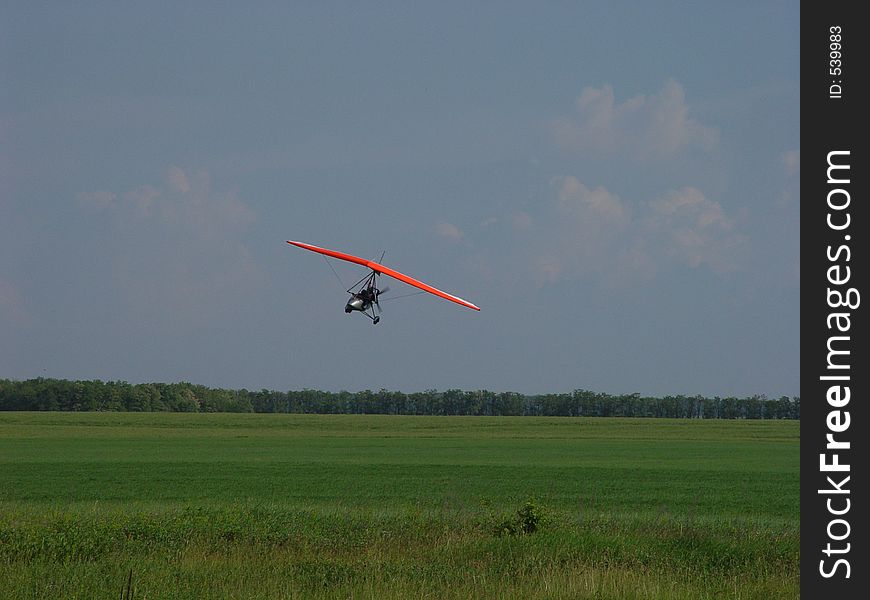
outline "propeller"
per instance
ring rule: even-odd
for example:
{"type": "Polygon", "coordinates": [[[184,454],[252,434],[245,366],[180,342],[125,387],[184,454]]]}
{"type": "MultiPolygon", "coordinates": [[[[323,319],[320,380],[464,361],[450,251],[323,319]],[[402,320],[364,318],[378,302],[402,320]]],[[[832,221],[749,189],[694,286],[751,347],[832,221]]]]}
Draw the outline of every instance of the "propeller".
{"type": "Polygon", "coordinates": [[[374,304],[379,315],[381,313],[381,309],[379,303],[379,296],[389,291],[389,286],[385,286],[382,290],[378,290],[378,291],[375,296],[375,299],[374,304]]]}

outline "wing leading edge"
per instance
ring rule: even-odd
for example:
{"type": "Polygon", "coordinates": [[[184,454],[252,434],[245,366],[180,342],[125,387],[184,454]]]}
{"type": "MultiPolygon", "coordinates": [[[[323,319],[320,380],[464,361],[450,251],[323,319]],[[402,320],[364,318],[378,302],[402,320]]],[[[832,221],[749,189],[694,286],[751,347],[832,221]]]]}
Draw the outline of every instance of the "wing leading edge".
{"type": "Polygon", "coordinates": [[[392,269],[384,266],[376,262],[348,254],[323,248],[306,243],[288,240],[287,243],[305,249],[325,255],[361,265],[371,269],[376,272],[387,275],[408,284],[435,295],[474,310],[480,311],[479,307],[467,301],[426,284],[392,269]]]}

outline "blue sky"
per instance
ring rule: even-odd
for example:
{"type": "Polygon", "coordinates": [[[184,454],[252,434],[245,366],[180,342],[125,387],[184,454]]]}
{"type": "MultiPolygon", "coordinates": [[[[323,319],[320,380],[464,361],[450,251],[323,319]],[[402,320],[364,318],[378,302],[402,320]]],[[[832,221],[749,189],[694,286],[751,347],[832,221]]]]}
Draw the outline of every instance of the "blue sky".
{"type": "MultiPolygon", "coordinates": [[[[9,3],[0,20],[0,377],[194,382],[233,388],[360,390],[484,389],[540,393],[588,389],[620,394],[799,395],[799,3],[338,3],[9,3]],[[436,298],[417,296],[386,303],[380,325],[342,311],[346,295],[321,257],[283,243],[291,238],[376,259],[386,249],[385,264],[480,305],[480,314],[436,298]]],[[[345,283],[363,276],[360,268],[334,264],[345,283]]],[[[393,296],[414,291],[396,282],[393,296]]]]}

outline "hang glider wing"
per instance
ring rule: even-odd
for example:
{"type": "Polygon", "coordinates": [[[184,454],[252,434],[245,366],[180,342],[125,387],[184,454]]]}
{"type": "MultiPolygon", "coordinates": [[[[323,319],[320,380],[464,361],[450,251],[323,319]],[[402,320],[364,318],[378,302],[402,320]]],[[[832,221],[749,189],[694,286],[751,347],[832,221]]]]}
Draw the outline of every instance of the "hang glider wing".
{"type": "Polygon", "coordinates": [[[292,245],[335,258],[358,264],[369,268],[378,273],[387,275],[408,284],[440,297],[451,301],[471,309],[479,311],[479,307],[467,301],[426,284],[392,269],[384,266],[376,262],[348,254],[327,249],[301,242],[293,241],[287,241],[287,243],[292,245]]]}

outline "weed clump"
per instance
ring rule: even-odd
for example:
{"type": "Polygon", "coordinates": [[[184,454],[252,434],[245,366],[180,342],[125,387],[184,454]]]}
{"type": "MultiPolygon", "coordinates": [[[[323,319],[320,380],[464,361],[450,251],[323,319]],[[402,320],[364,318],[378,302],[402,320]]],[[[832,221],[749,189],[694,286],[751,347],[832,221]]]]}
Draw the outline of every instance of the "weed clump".
{"type": "Polygon", "coordinates": [[[511,518],[503,521],[495,527],[495,534],[499,537],[510,537],[533,534],[539,530],[545,519],[544,509],[538,504],[534,498],[529,498],[515,513],[511,518]]]}

